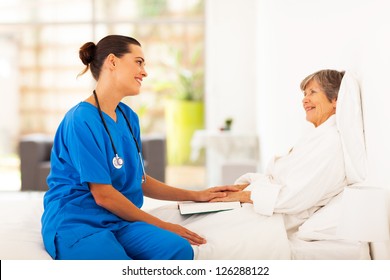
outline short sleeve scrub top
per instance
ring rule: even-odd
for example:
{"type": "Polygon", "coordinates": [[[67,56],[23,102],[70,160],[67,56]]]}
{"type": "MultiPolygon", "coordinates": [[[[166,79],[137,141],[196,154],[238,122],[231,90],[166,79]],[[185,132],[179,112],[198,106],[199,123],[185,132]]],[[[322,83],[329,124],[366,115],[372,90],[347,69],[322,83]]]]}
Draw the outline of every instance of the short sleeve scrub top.
{"type": "MultiPolygon", "coordinates": [[[[66,237],[69,247],[82,238],[103,230],[115,230],[125,227],[127,223],[112,213],[97,205],[89,189],[88,182],[104,184],[110,184],[125,196],[135,205],[140,208],[143,203],[143,194],[141,185],[143,172],[136,144],[127,125],[125,118],[117,109],[117,122],[103,112],[103,116],[107,124],[118,154],[124,161],[122,168],[118,169],[113,166],[112,160],[115,155],[109,136],[104,127],[96,107],[86,102],[81,102],[70,110],[65,116],[59,127],[55,136],[51,157],[51,170],[47,180],[49,188],[44,197],[44,213],[42,217],[42,235],[46,249],[52,257],[56,257],[55,239],[57,232],[66,237]]],[[[139,120],[135,112],[125,104],[119,103],[122,109],[128,118],[135,137],[141,148],[139,120]]]]}

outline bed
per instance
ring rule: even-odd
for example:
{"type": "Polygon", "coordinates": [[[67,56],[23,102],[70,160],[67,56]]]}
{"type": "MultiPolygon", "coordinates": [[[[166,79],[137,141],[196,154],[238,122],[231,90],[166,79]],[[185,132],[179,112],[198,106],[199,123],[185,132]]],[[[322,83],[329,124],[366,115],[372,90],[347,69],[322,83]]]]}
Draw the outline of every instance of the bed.
{"type": "MultiPolygon", "coordinates": [[[[241,208],[229,211],[206,214],[199,214],[188,216],[181,216],[175,202],[166,202],[146,199],[143,209],[165,220],[181,224],[205,237],[208,242],[204,245],[194,246],[195,258],[199,260],[214,259],[232,259],[236,260],[263,259],[336,260],[334,259],[365,260],[371,259],[370,244],[365,242],[343,240],[337,233],[343,192],[331,199],[329,203],[316,212],[303,224],[296,230],[292,232],[286,232],[284,225],[283,218],[280,214],[275,214],[269,217],[256,214],[253,210],[251,204],[243,204],[241,208]]],[[[0,229],[0,259],[7,260],[50,259],[44,248],[40,232],[41,227],[40,220],[43,210],[43,192],[5,192],[0,194],[0,218],[2,225],[0,229]]],[[[348,181],[350,185],[364,181],[366,175],[367,165],[365,158],[365,147],[359,87],[354,78],[346,73],[340,90],[336,117],[342,137],[345,154],[345,163],[348,181]]]]}
{"type": "MultiPolygon", "coordinates": [[[[175,222],[179,222],[207,237],[208,243],[200,247],[193,246],[196,259],[290,259],[346,259],[353,260],[370,259],[368,243],[337,240],[310,241],[299,237],[295,234],[287,235],[283,229],[281,217],[275,216],[268,223],[270,230],[264,232],[263,227],[254,227],[253,225],[259,224],[259,218],[252,215],[247,215],[250,211],[250,205],[243,205],[242,209],[212,214],[214,218],[208,218],[208,223],[200,222],[203,214],[188,216],[180,216],[176,202],[163,202],[150,199],[146,199],[144,209],[159,217],[175,222]],[[222,229],[224,216],[234,217],[239,220],[239,224],[233,228],[225,223],[226,230],[222,229]],[[265,233],[267,240],[274,240],[275,242],[262,243],[248,242],[248,240],[258,240],[265,233]],[[225,233],[220,237],[221,229],[225,233]],[[255,218],[257,222],[253,223],[255,218]]],[[[0,219],[2,223],[0,230],[0,260],[50,260],[51,258],[45,250],[40,232],[41,227],[40,220],[43,210],[42,200],[44,192],[3,192],[0,197],[0,219]]]]}

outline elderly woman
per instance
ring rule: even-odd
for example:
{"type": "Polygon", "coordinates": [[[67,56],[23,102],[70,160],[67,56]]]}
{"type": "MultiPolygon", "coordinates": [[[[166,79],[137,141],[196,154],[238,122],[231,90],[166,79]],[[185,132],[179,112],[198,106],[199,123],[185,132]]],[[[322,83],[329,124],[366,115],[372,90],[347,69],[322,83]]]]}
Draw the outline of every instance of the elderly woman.
{"type": "Polygon", "coordinates": [[[234,201],[238,200],[242,202],[253,203],[255,211],[261,214],[270,216],[274,213],[284,214],[284,219],[287,230],[298,227],[320,207],[324,205],[333,197],[341,192],[346,183],[343,153],[341,142],[335,118],[338,93],[344,72],[332,70],[321,70],[306,77],[301,83],[301,88],[304,96],[302,102],[303,108],[306,113],[306,119],[314,125],[313,131],[301,138],[298,142],[286,155],[274,157],[269,164],[265,174],[249,173],[242,176],[236,181],[237,186],[241,191],[229,193],[227,197],[213,200],[216,201],[234,201]]]}

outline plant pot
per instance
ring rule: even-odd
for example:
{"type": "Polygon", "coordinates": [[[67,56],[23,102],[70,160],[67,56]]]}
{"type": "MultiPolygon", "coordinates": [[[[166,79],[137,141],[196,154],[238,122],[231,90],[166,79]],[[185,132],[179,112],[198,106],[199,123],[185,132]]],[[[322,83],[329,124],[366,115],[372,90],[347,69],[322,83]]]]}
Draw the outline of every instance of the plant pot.
{"type": "Polygon", "coordinates": [[[179,165],[190,164],[191,142],[192,137],[195,131],[204,128],[204,103],[201,101],[193,101],[170,99],[166,101],[165,109],[167,146],[167,160],[169,165],[179,165]]]}

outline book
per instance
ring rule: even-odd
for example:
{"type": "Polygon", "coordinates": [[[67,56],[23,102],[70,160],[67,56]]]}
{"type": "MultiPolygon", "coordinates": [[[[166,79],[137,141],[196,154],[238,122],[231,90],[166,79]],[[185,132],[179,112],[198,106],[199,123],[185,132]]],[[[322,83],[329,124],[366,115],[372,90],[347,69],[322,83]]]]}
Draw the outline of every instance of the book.
{"type": "Polygon", "coordinates": [[[179,202],[178,205],[179,210],[182,215],[201,213],[206,213],[231,210],[241,207],[241,203],[239,201],[227,202],[201,202],[185,201],[183,202],[179,202]]]}

